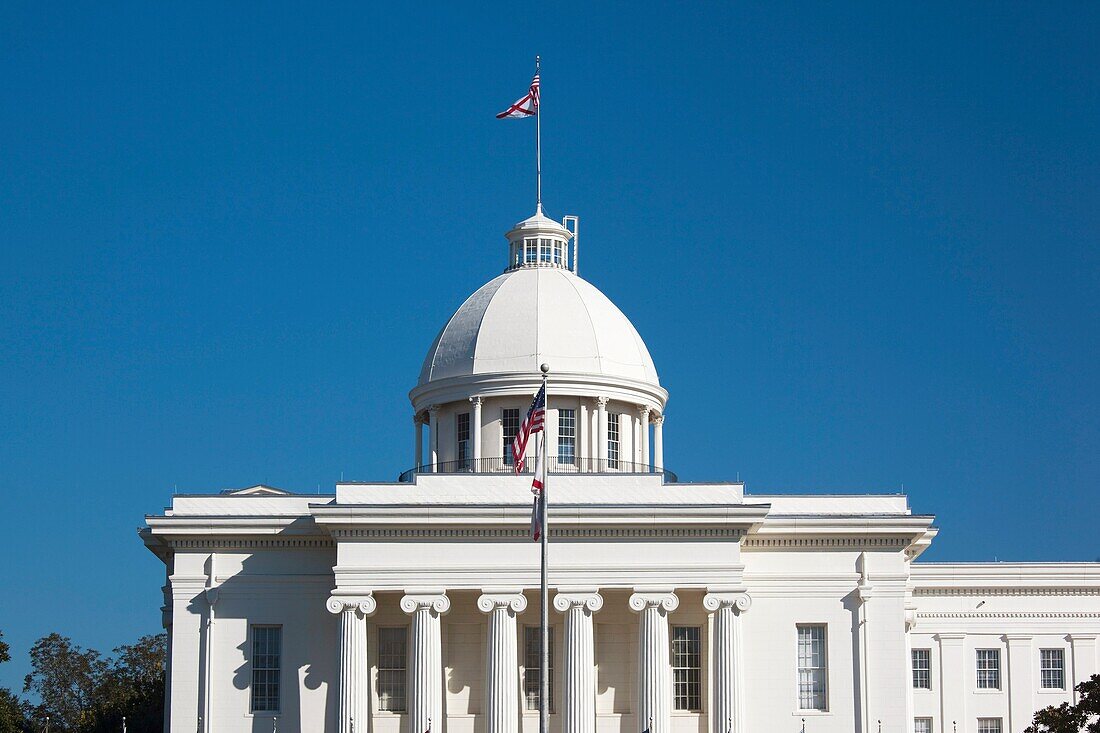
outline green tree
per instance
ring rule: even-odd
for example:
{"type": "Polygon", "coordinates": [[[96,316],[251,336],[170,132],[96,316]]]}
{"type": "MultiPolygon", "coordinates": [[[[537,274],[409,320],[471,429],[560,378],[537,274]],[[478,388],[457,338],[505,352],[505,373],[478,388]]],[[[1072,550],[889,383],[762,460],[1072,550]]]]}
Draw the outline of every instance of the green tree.
{"type": "Polygon", "coordinates": [[[1093,675],[1090,679],[1079,684],[1076,688],[1079,697],[1076,705],[1065,703],[1058,706],[1050,706],[1035,713],[1032,725],[1027,728],[1024,733],[1100,733],[1100,675],[1093,675]]]}
{"type": "MultiPolygon", "coordinates": [[[[29,730],[26,714],[26,705],[14,694],[8,688],[0,688],[0,733],[22,733],[29,730]]],[[[0,631],[0,663],[10,661],[10,648],[2,639],[2,631],[0,631]]]]}
{"type": "Polygon", "coordinates": [[[121,719],[125,716],[129,733],[152,733],[163,729],[165,682],[166,636],[161,634],[141,637],[135,644],[118,647],[96,691],[94,709],[80,733],[114,733],[120,729],[121,719]]]}
{"type": "Polygon", "coordinates": [[[48,715],[51,720],[51,730],[60,733],[78,733],[86,723],[91,723],[98,690],[109,667],[98,651],[91,649],[85,650],[73,644],[70,639],[54,632],[35,642],[30,652],[32,672],[25,677],[24,692],[34,693],[41,702],[34,709],[34,719],[43,719],[48,715]]]}

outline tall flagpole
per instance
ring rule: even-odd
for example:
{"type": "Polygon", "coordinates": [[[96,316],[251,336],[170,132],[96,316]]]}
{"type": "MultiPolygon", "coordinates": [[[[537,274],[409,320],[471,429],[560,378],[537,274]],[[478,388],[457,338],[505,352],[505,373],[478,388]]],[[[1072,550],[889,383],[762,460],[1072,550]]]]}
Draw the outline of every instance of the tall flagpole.
{"type": "MultiPolygon", "coordinates": [[[[542,209],[541,204],[541,78],[535,111],[536,121],[536,156],[537,190],[537,212],[541,213],[542,209]]],[[[536,55],[536,76],[539,76],[540,62],[540,57],[536,55]]]]}
{"type": "Polygon", "coordinates": [[[540,494],[541,509],[540,525],[541,569],[541,654],[540,677],[540,733],[549,733],[549,670],[550,664],[548,602],[548,564],[547,560],[548,540],[548,477],[550,473],[547,457],[547,440],[548,434],[546,424],[549,419],[549,395],[546,391],[550,366],[544,362],[540,367],[542,374],[544,397],[544,424],[541,443],[541,464],[543,468],[543,484],[540,494]]]}

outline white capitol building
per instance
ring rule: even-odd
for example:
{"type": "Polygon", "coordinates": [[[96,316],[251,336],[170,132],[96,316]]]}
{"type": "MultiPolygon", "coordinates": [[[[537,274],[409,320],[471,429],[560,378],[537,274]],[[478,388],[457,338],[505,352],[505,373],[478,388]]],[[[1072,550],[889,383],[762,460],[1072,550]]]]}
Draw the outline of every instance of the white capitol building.
{"type": "Polygon", "coordinates": [[[536,733],[539,725],[539,544],[529,541],[531,475],[515,476],[505,450],[538,388],[542,362],[551,366],[546,434],[550,455],[551,730],[555,733],[835,733],[1020,733],[1037,708],[1074,699],[1073,686],[1100,670],[1100,564],[921,563],[918,558],[936,537],[932,516],[912,514],[905,495],[747,495],[741,483],[681,483],[665,466],[663,431],[667,394],[638,330],[600,291],[577,275],[574,231],[539,213],[507,232],[508,268],[469,297],[438,333],[412,391],[411,467],[395,482],[339,483],[331,495],[294,494],[264,486],[217,494],[175,496],[163,515],[149,516],[140,537],[166,565],[163,620],[169,639],[166,729],[175,732],[536,733]]]}

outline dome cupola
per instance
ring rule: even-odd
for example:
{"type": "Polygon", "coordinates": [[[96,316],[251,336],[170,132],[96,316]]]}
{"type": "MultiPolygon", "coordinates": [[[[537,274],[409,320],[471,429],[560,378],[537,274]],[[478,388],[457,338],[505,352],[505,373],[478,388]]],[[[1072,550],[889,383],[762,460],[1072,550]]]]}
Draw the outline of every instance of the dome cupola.
{"type": "Polygon", "coordinates": [[[425,356],[417,384],[410,393],[417,436],[416,464],[438,468],[453,464],[475,470],[508,464],[507,446],[516,428],[516,414],[524,412],[541,383],[540,364],[550,364],[547,430],[550,439],[559,442],[558,463],[563,466],[650,471],[661,468],[661,427],[667,397],[646,345],[628,318],[599,290],[576,273],[577,217],[566,217],[561,224],[546,216],[539,207],[534,215],[516,224],[506,234],[509,256],[507,269],[474,292],[447,321],[425,356]],[[428,456],[423,453],[422,425],[429,425],[428,456]],[[651,456],[649,433],[655,425],[654,452],[651,456]]]}

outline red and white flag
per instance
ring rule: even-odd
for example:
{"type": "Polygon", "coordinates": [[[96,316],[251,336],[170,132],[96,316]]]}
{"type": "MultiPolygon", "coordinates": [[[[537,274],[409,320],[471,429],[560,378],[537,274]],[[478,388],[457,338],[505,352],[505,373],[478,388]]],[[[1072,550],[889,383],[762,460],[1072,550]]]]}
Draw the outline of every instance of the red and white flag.
{"type": "Polygon", "coordinates": [[[537,71],[534,76],[528,93],[523,97],[515,102],[507,109],[496,116],[498,119],[515,118],[524,118],[538,114],[539,98],[539,74],[537,71]]]}

